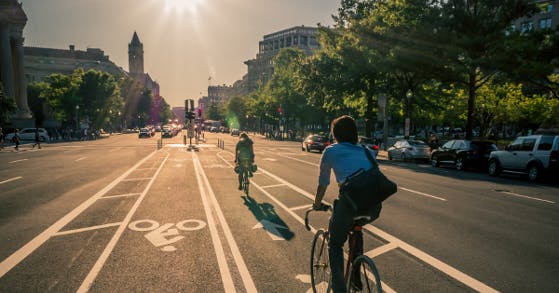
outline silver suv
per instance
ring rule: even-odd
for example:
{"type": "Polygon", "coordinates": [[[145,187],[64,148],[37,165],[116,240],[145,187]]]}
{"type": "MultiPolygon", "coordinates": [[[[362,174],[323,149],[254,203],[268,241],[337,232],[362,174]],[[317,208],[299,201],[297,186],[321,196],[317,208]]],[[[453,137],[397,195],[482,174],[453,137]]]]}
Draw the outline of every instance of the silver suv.
{"type": "Polygon", "coordinates": [[[544,173],[557,173],[559,169],[558,159],[559,143],[559,135],[532,135],[528,136],[523,136],[519,137],[509,145],[502,151],[492,151],[489,158],[489,175],[494,176],[498,176],[501,172],[505,172],[527,174],[530,181],[535,181],[541,177],[544,173]]]}

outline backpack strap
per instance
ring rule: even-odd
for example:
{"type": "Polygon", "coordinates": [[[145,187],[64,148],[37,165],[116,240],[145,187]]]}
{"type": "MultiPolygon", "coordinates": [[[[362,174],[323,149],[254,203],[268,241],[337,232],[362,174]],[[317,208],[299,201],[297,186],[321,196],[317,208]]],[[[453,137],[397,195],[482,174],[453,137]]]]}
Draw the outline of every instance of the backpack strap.
{"type": "Polygon", "coordinates": [[[371,163],[373,167],[379,168],[378,162],[373,158],[366,146],[362,144],[362,146],[367,157],[371,163]]]}

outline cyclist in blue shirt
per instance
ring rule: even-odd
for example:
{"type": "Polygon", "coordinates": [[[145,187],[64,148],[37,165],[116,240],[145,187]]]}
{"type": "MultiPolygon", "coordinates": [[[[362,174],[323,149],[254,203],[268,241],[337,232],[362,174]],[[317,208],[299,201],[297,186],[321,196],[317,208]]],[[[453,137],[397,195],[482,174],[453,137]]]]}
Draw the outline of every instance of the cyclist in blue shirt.
{"type": "MultiPolygon", "coordinates": [[[[356,123],[352,117],[345,115],[332,120],[331,131],[336,143],[331,145],[324,150],[320,163],[320,173],[313,209],[321,210],[323,197],[330,182],[331,169],[333,170],[338,184],[344,182],[347,177],[361,168],[367,170],[372,167],[371,163],[364,152],[364,148],[357,144],[358,139],[356,123]]],[[[330,239],[329,244],[329,254],[333,293],[347,292],[344,277],[344,265],[343,246],[348,237],[348,233],[355,224],[362,225],[371,222],[379,217],[382,206],[381,204],[369,208],[366,214],[357,214],[348,202],[342,197],[338,197],[333,204],[333,210],[329,224],[330,239]]],[[[362,231],[355,232],[354,259],[358,256],[363,254],[363,238],[362,231]]],[[[357,277],[353,286],[360,290],[360,281],[357,277]]]]}
{"type": "MultiPolygon", "coordinates": [[[[236,145],[235,152],[235,162],[238,166],[242,166],[243,164],[251,166],[254,162],[253,141],[249,138],[247,134],[243,132],[239,137],[239,141],[236,145]]],[[[242,174],[243,173],[239,172],[238,181],[239,179],[239,185],[238,189],[242,191],[242,174]]],[[[249,168],[249,176],[252,176],[252,172],[249,168]]]]}

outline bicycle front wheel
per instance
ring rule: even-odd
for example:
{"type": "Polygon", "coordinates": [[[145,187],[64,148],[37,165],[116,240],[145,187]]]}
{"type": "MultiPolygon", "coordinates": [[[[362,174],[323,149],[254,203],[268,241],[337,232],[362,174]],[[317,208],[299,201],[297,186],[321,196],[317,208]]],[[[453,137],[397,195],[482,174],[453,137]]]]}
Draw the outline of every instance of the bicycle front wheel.
{"type": "Polygon", "coordinates": [[[347,292],[382,292],[381,282],[379,273],[372,259],[365,255],[361,255],[354,260],[352,266],[350,277],[347,282],[347,292]]]}
{"type": "Polygon", "coordinates": [[[314,293],[329,292],[330,290],[330,279],[331,274],[330,267],[328,251],[328,233],[323,230],[318,230],[314,238],[311,251],[311,263],[310,267],[311,273],[311,282],[312,288],[314,293]]]}

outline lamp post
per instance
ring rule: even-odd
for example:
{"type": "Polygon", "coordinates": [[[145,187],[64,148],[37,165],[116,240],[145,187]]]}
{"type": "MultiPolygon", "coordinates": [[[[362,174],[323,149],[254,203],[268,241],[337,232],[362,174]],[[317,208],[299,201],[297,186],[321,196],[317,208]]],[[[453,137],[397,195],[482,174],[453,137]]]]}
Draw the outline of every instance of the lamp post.
{"type": "Polygon", "coordinates": [[[76,105],[75,110],[76,108],[76,129],[80,130],[78,129],[80,128],[79,126],[79,107],[80,109],[79,105],[76,105]]]}
{"type": "Polygon", "coordinates": [[[137,127],[140,128],[140,118],[141,118],[140,114],[138,114],[137,119],[138,119],[137,122],[137,127]]]}
{"type": "Polygon", "coordinates": [[[408,139],[409,139],[410,134],[411,120],[411,100],[413,96],[413,92],[410,90],[409,89],[406,93],[407,107],[407,117],[405,121],[405,138],[408,139]]]}

